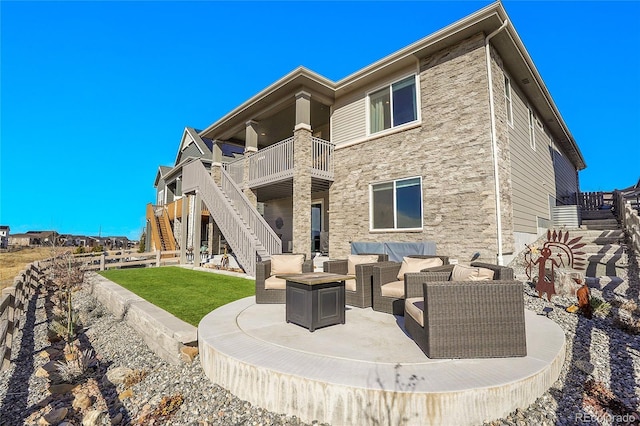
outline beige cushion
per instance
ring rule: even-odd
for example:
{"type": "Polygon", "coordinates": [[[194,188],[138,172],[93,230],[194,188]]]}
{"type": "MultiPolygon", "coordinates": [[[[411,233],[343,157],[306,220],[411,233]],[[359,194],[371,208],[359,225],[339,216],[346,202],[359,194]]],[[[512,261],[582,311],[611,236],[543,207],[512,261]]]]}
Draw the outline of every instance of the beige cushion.
{"type": "Polygon", "coordinates": [[[293,274],[302,273],[302,268],[304,261],[304,254],[282,254],[278,255],[271,255],[271,274],[272,276],[280,274],[293,274]]]}
{"type": "Polygon", "coordinates": [[[381,286],[381,292],[382,296],[396,298],[400,299],[404,297],[404,280],[399,280],[401,281],[396,281],[385,284],[381,286]]]}
{"type": "Polygon", "coordinates": [[[274,276],[271,276],[265,280],[265,289],[274,290],[272,289],[277,289],[282,290],[286,289],[286,280],[278,278],[274,276]]]}
{"type": "Polygon", "coordinates": [[[413,298],[409,298],[405,300],[405,315],[409,315],[418,323],[424,328],[424,299],[421,297],[415,297],[413,298]]]}
{"type": "Polygon", "coordinates": [[[348,268],[347,275],[356,275],[355,268],[356,264],[361,264],[374,263],[378,262],[379,256],[377,255],[349,255],[347,259],[348,263],[348,268]]]}
{"type": "Polygon", "coordinates": [[[409,273],[420,272],[422,269],[440,266],[444,265],[442,259],[438,258],[425,258],[427,259],[418,258],[404,257],[401,267],[397,276],[397,280],[404,280],[405,273],[409,273]]]}
{"type": "Polygon", "coordinates": [[[456,264],[452,270],[451,281],[481,281],[492,280],[494,276],[494,271],[490,269],[484,268],[473,267],[465,265],[456,264]]]}
{"type": "Polygon", "coordinates": [[[356,280],[354,277],[353,279],[349,279],[345,280],[345,290],[350,291],[356,291],[356,280]]]}

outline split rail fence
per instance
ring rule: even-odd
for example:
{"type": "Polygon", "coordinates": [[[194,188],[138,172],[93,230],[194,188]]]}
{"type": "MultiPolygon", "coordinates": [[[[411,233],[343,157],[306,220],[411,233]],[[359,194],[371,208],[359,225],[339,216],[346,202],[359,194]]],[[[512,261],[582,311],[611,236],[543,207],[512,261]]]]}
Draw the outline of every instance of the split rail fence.
{"type": "Polygon", "coordinates": [[[128,251],[112,253],[106,252],[79,254],[73,255],[80,263],[83,270],[88,271],[102,271],[115,268],[122,268],[141,267],[174,265],[180,263],[180,251],[160,251],[140,253],[128,251]]]}

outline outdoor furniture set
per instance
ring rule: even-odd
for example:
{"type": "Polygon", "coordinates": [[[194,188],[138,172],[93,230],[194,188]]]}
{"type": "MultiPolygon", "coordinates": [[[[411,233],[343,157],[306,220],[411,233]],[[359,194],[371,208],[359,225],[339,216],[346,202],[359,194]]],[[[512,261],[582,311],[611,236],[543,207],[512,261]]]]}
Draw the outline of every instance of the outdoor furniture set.
{"type": "Polygon", "coordinates": [[[271,260],[258,263],[256,282],[256,303],[287,303],[287,320],[306,327],[311,331],[320,326],[344,323],[344,304],[362,308],[371,307],[377,311],[404,316],[405,331],[429,358],[470,358],[526,356],[526,341],[522,284],[514,279],[513,270],[507,267],[477,262],[466,265],[450,265],[448,256],[424,255],[405,256],[402,262],[390,262],[385,254],[351,255],[346,259],[323,262],[323,273],[310,274],[313,267],[303,254],[293,255],[274,255],[271,260]],[[322,308],[331,313],[322,321],[322,308]]]}

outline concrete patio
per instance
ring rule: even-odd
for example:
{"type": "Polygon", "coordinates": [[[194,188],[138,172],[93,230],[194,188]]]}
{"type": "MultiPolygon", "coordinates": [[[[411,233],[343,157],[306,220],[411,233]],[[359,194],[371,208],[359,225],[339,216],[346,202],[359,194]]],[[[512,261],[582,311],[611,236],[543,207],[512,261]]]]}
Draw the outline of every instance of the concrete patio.
{"type": "Polygon", "coordinates": [[[201,321],[198,328],[199,349],[204,371],[211,380],[226,388],[240,398],[271,411],[295,415],[307,423],[316,420],[336,425],[359,424],[471,425],[502,417],[519,407],[524,409],[546,391],[559,376],[565,355],[565,337],[562,329],[549,319],[526,311],[526,323],[528,356],[521,358],[506,358],[455,360],[429,360],[404,332],[403,318],[363,309],[347,307],[346,324],[321,328],[312,333],[300,326],[285,323],[285,305],[256,305],[252,296],[215,309],[201,321]]]}

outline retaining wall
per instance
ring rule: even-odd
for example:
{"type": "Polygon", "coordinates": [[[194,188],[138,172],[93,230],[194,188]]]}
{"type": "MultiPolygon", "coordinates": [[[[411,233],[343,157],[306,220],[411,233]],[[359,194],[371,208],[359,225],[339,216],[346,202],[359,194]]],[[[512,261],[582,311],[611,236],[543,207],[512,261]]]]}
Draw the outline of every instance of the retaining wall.
{"type": "Polygon", "coordinates": [[[171,363],[176,364],[180,362],[180,350],[183,345],[194,346],[197,341],[197,328],[179,319],[138,296],[132,292],[95,273],[88,273],[85,277],[85,284],[94,297],[119,319],[124,321],[141,335],[144,341],[154,353],[163,359],[171,363]]]}

